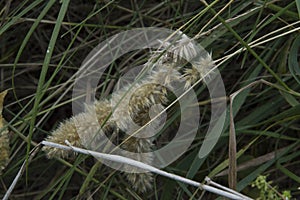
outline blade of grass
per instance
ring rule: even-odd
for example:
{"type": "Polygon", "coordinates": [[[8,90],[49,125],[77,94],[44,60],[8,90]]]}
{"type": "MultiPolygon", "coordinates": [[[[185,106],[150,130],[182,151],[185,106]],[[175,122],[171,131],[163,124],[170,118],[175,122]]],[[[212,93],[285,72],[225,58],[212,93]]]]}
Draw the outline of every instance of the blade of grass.
{"type": "Polygon", "coordinates": [[[50,0],[41,12],[38,17],[34,22],[30,29],[23,40],[23,41],[19,49],[15,59],[14,62],[12,73],[12,78],[11,83],[12,81],[12,86],[15,98],[17,101],[20,107],[23,108],[22,104],[20,103],[19,103],[15,89],[15,81],[14,77],[16,68],[20,57],[24,50],[29,40],[34,32],[38,26],[40,22],[45,16],[56,1],[54,0],[50,0]]]}
{"type": "MultiPolygon", "coordinates": [[[[289,10],[287,10],[282,14],[289,18],[293,18],[291,19],[295,20],[299,19],[299,15],[298,17],[297,13],[294,12],[289,10]]],[[[275,3],[271,3],[266,5],[267,7],[268,8],[275,11],[282,11],[283,9],[283,8],[279,6],[274,4],[275,3]]],[[[296,4],[298,8],[297,2],[299,2],[299,0],[296,0],[296,3],[296,4]]],[[[291,2],[293,3],[289,4],[294,6],[294,4],[295,2],[291,2]]]]}
{"type": "MultiPolygon", "coordinates": [[[[254,50],[250,47],[249,46],[239,35],[231,26],[227,24],[227,23],[222,17],[218,16],[218,18],[223,25],[228,29],[241,44],[261,63],[261,65],[265,67],[269,72],[284,88],[289,91],[293,91],[293,93],[295,93],[295,95],[300,96],[300,94],[296,92],[295,92],[291,89],[285,84],[282,80],[261,58],[254,50]]],[[[211,11],[214,15],[218,13],[212,8],[210,8],[211,11]]],[[[207,7],[207,4],[206,5],[207,7]]]]}
{"type": "Polygon", "coordinates": [[[240,181],[238,183],[237,187],[237,191],[241,191],[242,190],[247,186],[253,181],[255,180],[257,176],[261,174],[267,169],[274,163],[276,162],[276,160],[280,158],[284,155],[285,155],[291,150],[296,147],[299,143],[298,141],[294,143],[293,144],[288,146],[284,151],[279,153],[276,157],[275,159],[271,160],[264,164],[259,167],[247,176],[240,181]]]}
{"type": "MultiPolygon", "coordinates": [[[[222,171],[227,167],[228,167],[229,163],[229,159],[226,159],[211,171],[208,176],[209,177],[211,178],[215,176],[222,171]]],[[[245,153],[245,151],[249,149],[260,137],[261,136],[259,136],[255,138],[247,145],[237,152],[236,158],[238,159],[239,157],[245,153]]]]}
{"type": "Polygon", "coordinates": [[[299,0],[295,0],[296,2],[296,3],[298,14],[299,20],[300,18],[300,1],[299,0]]]}
{"type": "MultiPolygon", "coordinates": [[[[192,163],[190,168],[187,174],[187,177],[192,178],[193,178],[206,159],[206,157],[202,158],[201,158],[198,156],[196,156],[192,163]]],[[[234,107],[233,105],[233,110],[234,116],[237,114],[242,105],[245,101],[250,91],[251,90],[244,90],[241,94],[236,97],[234,107]]],[[[246,79],[247,80],[251,80],[257,76],[260,71],[261,67],[261,65],[258,65],[250,74],[246,79]]],[[[223,130],[223,134],[230,124],[229,119],[229,109],[227,109],[226,117],[223,130]]],[[[247,84],[251,81],[247,81],[243,84],[247,84]]]]}
{"type": "Polygon", "coordinates": [[[278,162],[277,161],[276,167],[282,172],[289,177],[294,180],[298,183],[300,184],[300,177],[298,176],[294,173],[289,170],[283,166],[278,162]]]}
{"type": "Polygon", "coordinates": [[[13,25],[17,23],[19,19],[30,11],[42,2],[44,1],[42,0],[36,0],[20,12],[19,14],[15,16],[8,22],[4,25],[2,27],[0,30],[0,36],[5,32],[13,25]]]}
{"type": "Polygon", "coordinates": [[[300,40],[300,36],[298,35],[295,39],[291,47],[289,56],[288,61],[288,66],[291,74],[298,83],[299,85],[300,83],[300,71],[298,59],[299,58],[300,40]]]}
{"type": "MultiPolygon", "coordinates": [[[[36,119],[36,117],[38,112],[39,104],[45,92],[44,90],[43,92],[44,84],[47,72],[51,59],[54,49],[57,38],[58,37],[62,22],[67,10],[69,2],[69,0],[63,0],[62,5],[58,15],[57,22],[53,30],[53,31],[48,47],[41,71],[36,93],[35,99],[32,111],[33,111],[32,116],[30,123],[30,127],[28,136],[28,140],[31,141],[32,135],[34,130],[34,126],[36,119]]],[[[26,160],[28,160],[30,149],[30,143],[28,143],[27,146],[26,160]]]]}

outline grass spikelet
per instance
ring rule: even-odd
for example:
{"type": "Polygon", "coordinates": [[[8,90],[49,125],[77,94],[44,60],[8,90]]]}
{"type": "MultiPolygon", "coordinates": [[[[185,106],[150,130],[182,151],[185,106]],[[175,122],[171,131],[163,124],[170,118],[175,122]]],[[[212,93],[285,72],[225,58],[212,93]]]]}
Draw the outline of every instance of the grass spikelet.
{"type": "Polygon", "coordinates": [[[9,141],[8,132],[7,128],[4,128],[6,122],[2,116],[3,104],[4,99],[7,93],[7,91],[5,91],[0,93],[0,175],[2,174],[2,170],[5,169],[6,165],[8,164],[10,148],[9,145],[9,141]]]}
{"type": "MultiPolygon", "coordinates": [[[[145,126],[151,119],[149,115],[151,109],[154,105],[159,104],[166,104],[168,100],[167,97],[167,89],[163,86],[159,84],[153,83],[149,83],[145,80],[142,85],[138,84],[131,90],[133,91],[128,97],[128,106],[125,104],[119,104],[117,111],[118,114],[114,114],[115,118],[113,119],[120,123],[122,127],[126,129],[127,133],[131,133],[124,139],[123,145],[121,147],[125,150],[129,152],[135,152],[134,157],[129,153],[125,156],[151,165],[153,158],[151,151],[153,144],[150,138],[154,131],[155,134],[155,129],[158,125],[156,121],[153,122],[146,126],[145,126]],[[141,132],[135,135],[129,135],[135,133],[139,128],[132,126],[132,122],[136,124],[139,127],[143,127],[141,132]],[[122,115],[121,113],[127,113],[122,115]]],[[[152,188],[151,184],[153,180],[152,173],[139,173],[139,169],[137,169],[131,166],[126,166],[126,171],[129,171],[129,173],[125,173],[127,180],[132,184],[134,189],[139,192],[144,192],[152,188]]],[[[120,92],[116,98],[121,98],[120,95],[124,93],[120,92]]],[[[123,101],[127,101],[123,99],[123,101]]]]}
{"type": "MultiPolygon", "coordinates": [[[[86,105],[86,112],[76,115],[71,118],[60,124],[58,128],[52,132],[52,134],[45,141],[53,142],[61,144],[65,144],[65,140],[69,141],[71,145],[78,147],[89,146],[92,148],[96,148],[97,144],[93,143],[93,139],[96,133],[100,130],[101,126],[105,124],[102,128],[102,130],[109,130],[113,123],[105,123],[107,119],[111,112],[110,102],[106,101],[97,101],[92,105],[86,105]]],[[[68,152],[49,147],[43,147],[43,150],[46,151],[48,158],[54,157],[69,158],[75,155],[71,152],[68,152]]]]}
{"type": "MultiPolygon", "coordinates": [[[[46,141],[53,142],[60,144],[65,144],[65,140],[67,140],[73,145],[78,147],[82,147],[79,135],[78,134],[75,123],[75,118],[77,117],[73,117],[61,123],[57,129],[53,131],[51,135],[46,139],[46,141]]],[[[43,149],[46,153],[48,158],[58,157],[63,158],[70,158],[74,156],[73,152],[72,151],[68,151],[60,150],[55,148],[44,146],[43,149]]]]}
{"type": "Polygon", "coordinates": [[[210,72],[214,66],[215,65],[210,54],[208,54],[204,57],[202,57],[196,61],[194,61],[192,67],[184,70],[184,75],[182,76],[186,79],[185,88],[191,87],[190,86],[201,78],[210,78],[211,73],[210,72]]]}

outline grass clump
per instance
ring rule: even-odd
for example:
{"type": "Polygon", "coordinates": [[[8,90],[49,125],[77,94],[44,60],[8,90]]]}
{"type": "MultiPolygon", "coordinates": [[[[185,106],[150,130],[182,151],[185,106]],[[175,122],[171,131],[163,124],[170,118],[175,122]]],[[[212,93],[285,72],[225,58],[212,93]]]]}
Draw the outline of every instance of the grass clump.
{"type": "MultiPolygon", "coordinates": [[[[211,53],[212,59],[220,71],[226,90],[228,106],[230,95],[238,92],[232,104],[233,121],[229,119],[229,107],[222,134],[213,150],[205,158],[200,158],[198,154],[205,138],[211,114],[211,99],[205,84],[199,83],[193,86],[201,112],[200,121],[195,140],[183,155],[164,170],[199,181],[208,176],[215,181],[227,186],[230,172],[226,169],[237,160],[235,189],[256,199],[261,193],[250,185],[262,175],[267,175],[272,184],[278,186],[277,191],[290,191],[292,198],[299,198],[300,173],[299,168],[299,110],[299,8],[298,1],[206,1],[129,1],[100,1],[90,2],[56,1],[52,0],[47,2],[35,0],[22,2],[14,1],[2,1],[0,13],[0,91],[10,89],[5,100],[2,115],[6,119],[9,130],[9,158],[6,162],[0,178],[0,198],[3,197],[24,161],[30,157],[30,151],[40,142],[46,138],[50,138],[68,122],[73,130],[73,122],[77,117],[72,115],[72,90],[76,74],[87,54],[102,41],[115,34],[130,29],[144,27],[162,27],[173,30],[178,30],[193,39],[211,53]],[[230,126],[234,122],[236,142],[236,159],[228,157],[230,126]]],[[[90,157],[81,155],[71,156],[49,149],[57,159],[47,159],[44,151],[39,151],[27,165],[25,173],[21,176],[10,196],[11,199],[162,199],[214,199],[218,196],[200,191],[196,188],[154,175],[149,183],[151,188],[150,192],[137,192],[124,176],[124,174],[103,165],[90,157]]],[[[124,55],[113,62],[104,72],[99,81],[96,97],[102,103],[110,99],[119,79],[135,66],[139,66],[148,62],[147,53],[134,51],[124,55]]],[[[152,148],[161,148],[174,138],[172,131],[178,127],[178,120],[180,113],[175,105],[168,112],[166,135],[160,134],[159,139],[145,142],[152,148]]],[[[149,121],[138,118],[157,100],[167,104],[175,100],[174,95],[162,88],[158,88],[158,93],[146,108],[141,109],[142,104],[134,103],[139,97],[138,92],[132,101],[133,110],[129,114],[142,125],[149,121]]],[[[120,145],[126,139],[123,132],[117,129],[120,120],[108,121],[109,111],[105,111],[105,115],[99,115],[98,121],[115,144],[120,145]]],[[[190,65],[178,73],[179,79],[186,78],[187,88],[202,76],[201,73],[194,76],[195,67],[190,65]]],[[[161,80],[163,71],[155,71],[153,80],[161,80]]],[[[139,93],[143,96],[153,95],[148,87],[148,93],[139,93]]],[[[64,139],[72,140],[64,133],[60,142],[64,139]]],[[[76,131],[66,131],[73,138],[76,131]]],[[[84,120],[90,116],[80,116],[84,120]]],[[[178,54],[186,52],[183,48],[178,54]]],[[[175,80],[177,75],[170,78],[175,80]]],[[[80,142],[72,145],[79,146],[80,142]]],[[[123,147],[128,148],[124,142],[123,147]]]]}

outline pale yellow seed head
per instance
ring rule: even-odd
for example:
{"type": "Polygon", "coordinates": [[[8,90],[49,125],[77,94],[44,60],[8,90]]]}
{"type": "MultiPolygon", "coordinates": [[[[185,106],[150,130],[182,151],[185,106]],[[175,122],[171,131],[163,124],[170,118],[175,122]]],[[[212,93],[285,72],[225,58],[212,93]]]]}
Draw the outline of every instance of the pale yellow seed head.
{"type": "Polygon", "coordinates": [[[0,93],[0,175],[2,174],[2,170],[7,166],[9,159],[9,155],[10,151],[9,142],[8,132],[7,128],[4,128],[4,127],[6,123],[2,115],[3,105],[4,99],[7,93],[7,91],[5,91],[0,93]]]}

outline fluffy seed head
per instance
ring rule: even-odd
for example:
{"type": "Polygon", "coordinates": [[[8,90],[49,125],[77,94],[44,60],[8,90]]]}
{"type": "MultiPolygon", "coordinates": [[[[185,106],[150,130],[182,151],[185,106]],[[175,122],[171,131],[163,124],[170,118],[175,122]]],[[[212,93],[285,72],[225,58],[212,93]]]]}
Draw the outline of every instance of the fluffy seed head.
{"type": "MultiPolygon", "coordinates": [[[[86,105],[86,112],[76,115],[71,118],[60,124],[58,128],[52,132],[52,134],[45,140],[52,142],[60,144],[65,144],[65,140],[68,140],[73,146],[80,147],[89,147],[92,149],[96,149],[97,144],[96,142],[98,138],[97,133],[101,130],[108,130],[115,124],[108,118],[111,112],[111,107],[109,101],[104,100],[102,101],[97,101],[91,105],[86,105]]],[[[70,151],[61,150],[46,146],[42,148],[47,154],[48,158],[55,157],[67,158],[71,158],[75,155],[70,151]]]]}
{"type": "Polygon", "coordinates": [[[5,129],[4,127],[6,123],[3,117],[2,118],[3,102],[5,97],[7,93],[7,91],[5,91],[0,93],[0,175],[2,174],[2,170],[7,166],[9,159],[9,154],[10,150],[9,143],[8,131],[6,127],[5,129]]]}
{"type": "MultiPolygon", "coordinates": [[[[75,117],[73,117],[69,119],[60,124],[58,128],[52,132],[52,134],[46,139],[47,141],[65,145],[65,140],[68,140],[73,146],[82,147],[81,143],[80,138],[77,132],[75,122],[75,117]]],[[[74,157],[75,154],[71,151],[60,150],[60,149],[44,146],[42,150],[46,152],[48,158],[56,157],[65,158],[70,158],[74,157]]]]}
{"type": "MultiPolygon", "coordinates": [[[[125,151],[124,156],[149,164],[153,163],[153,153],[151,152],[153,145],[152,139],[146,137],[140,138],[130,134],[136,131],[136,127],[132,127],[132,123],[145,127],[151,117],[149,114],[151,109],[157,104],[162,106],[168,103],[168,89],[172,89],[172,82],[185,80],[185,88],[189,87],[201,78],[205,78],[210,70],[215,66],[210,54],[208,54],[204,57],[200,55],[192,40],[182,33],[180,40],[170,43],[161,40],[162,48],[156,51],[151,52],[151,56],[145,65],[145,69],[150,69],[145,78],[132,86],[127,86],[113,93],[111,100],[103,100],[97,101],[92,105],[87,105],[84,113],[79,114],[64,122],[46,139],[63,145],[66,139],[73,145],[79,147],[84,146],[93,149],[99,149],[97,141],[101,141],[101,137],[108,133],[119,134],[119,129],[129,134],[120,140],[124,141],[121,146],[125,151]],[[191,69],[186,67],[186,61],[192,63],[191,69]],[[102,132],[98,132],[101,128],[102,132]]],[[[138,192],[144,192],[152,187],[153,178],[151,173],[138,173],[140,170],[126,164],[126,168],[129,173],[124,173],[127,179],[138,192]]],[[[56,156],[66,158],[74,155],[73,153],[44,146],[43,150],[47,153],[48,157],[56,156]]],[[[152,136],[159,124],[154,123],[150,124],[144,132],[145,136],[152,136]]]]}
{"type": "Polygon", "coordinates": [[[214,63],[211,57],[211,54],[207,54],[205,57],[201,57],[198,61],[194,61],[191,69],[186,69],[185,68],[183,77],[184,77],[186,82],[185,84],[185,88],[191,87],[190,86],[201,78],[203,79],[206,78],[210,78],[210,77],[212,74],[212,72],[210,72],[213,68],[215,64],[214,63]]]}

